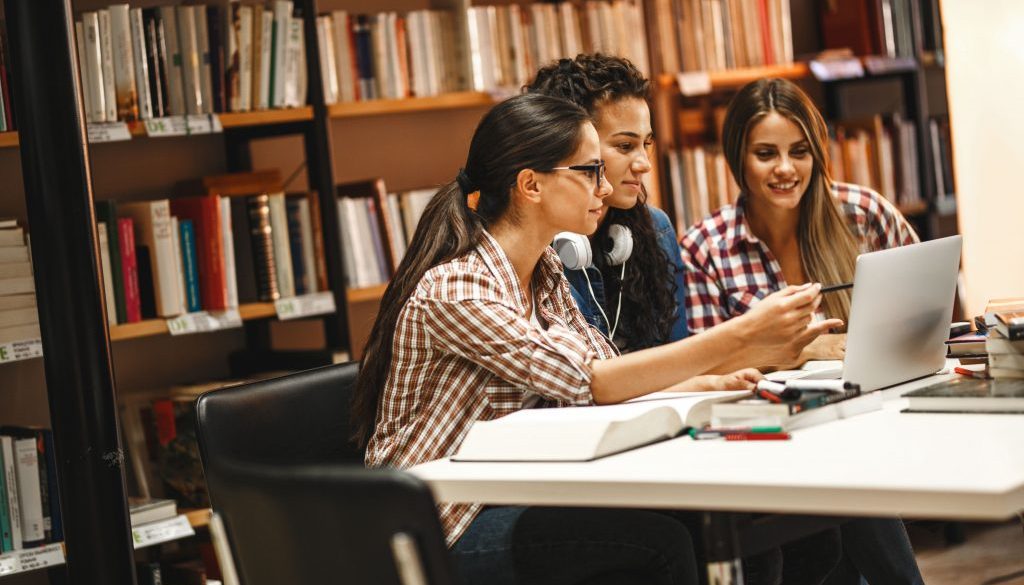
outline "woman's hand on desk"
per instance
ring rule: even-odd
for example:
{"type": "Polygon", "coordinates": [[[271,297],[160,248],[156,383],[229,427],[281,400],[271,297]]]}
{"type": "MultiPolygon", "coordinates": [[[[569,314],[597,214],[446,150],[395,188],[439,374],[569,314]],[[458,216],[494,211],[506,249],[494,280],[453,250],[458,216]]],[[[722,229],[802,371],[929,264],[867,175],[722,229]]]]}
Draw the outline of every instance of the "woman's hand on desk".
{"type": "Polygon", "coordinates": [[[843,360],[845,356],[846,338],[846,334],[823,334],[818,337],[808,344],[801,353],[801,363],[810,360],[843,360]]]}
{"type": "Polygon", "coordinates": [[[757,369],[748,368],[722,375],[704,375],[696,376],[665,389],[666,392],[689,392],[731,390],[751,390],[763,376],[757,369]]]}

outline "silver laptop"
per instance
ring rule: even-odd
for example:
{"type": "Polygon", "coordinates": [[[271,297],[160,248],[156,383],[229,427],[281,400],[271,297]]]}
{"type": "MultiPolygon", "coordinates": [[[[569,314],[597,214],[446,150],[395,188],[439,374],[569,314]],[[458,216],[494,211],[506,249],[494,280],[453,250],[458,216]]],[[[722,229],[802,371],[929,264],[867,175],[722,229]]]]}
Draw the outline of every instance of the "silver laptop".
{"type": "Polygon", "coordinates": [[[880,389],[935,373],[945,365],[946,348],[944,342],[948,337],[954,303],[962,240],[960,235],[877,252],[862,254],[857,258],[845,357],[841,368],[821,368],[809,363],[806,375],[779,376],[809,379],[839,378],[859,384],[863,392],[880,389]]]}

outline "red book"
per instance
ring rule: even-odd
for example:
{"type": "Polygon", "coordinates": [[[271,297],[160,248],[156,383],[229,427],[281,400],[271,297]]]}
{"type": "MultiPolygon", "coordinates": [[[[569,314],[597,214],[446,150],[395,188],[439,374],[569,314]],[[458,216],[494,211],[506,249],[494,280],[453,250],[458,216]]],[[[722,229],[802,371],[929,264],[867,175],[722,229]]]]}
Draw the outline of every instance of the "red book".
{"type": "Polygon", "coordinates": [[[211,195],[170,199],[172,214],[180,219],[192,219],[195,235],[196,250],[198,259],[200,295],[202,310],[219,311],[227,309],[227,289],[225,275],[223,246],[221,234],[220,206],[217,197],[211,195]]]}
{"type": "Polygon", "coordinates": [[[757,0],[757,7],[760,25],[764,57],[764,65],[776,64],[776,60],[774,55],[770,21],[771,20],[767,0],[757,0]]]}
{"type": "Polygon", "coordinates": [[[135,247],[134,228],[134,222],[130,217],[118,218],[118,231],[126,311],[126,321],[130,323],[141,321],[141,301],[139,288],[138,271],[135,247]]]}

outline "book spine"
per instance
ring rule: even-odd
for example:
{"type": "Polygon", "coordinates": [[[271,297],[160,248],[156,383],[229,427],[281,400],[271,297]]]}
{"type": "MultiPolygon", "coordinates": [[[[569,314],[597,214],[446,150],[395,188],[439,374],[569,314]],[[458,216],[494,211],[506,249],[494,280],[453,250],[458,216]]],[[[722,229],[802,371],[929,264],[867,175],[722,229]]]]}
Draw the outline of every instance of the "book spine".
{"type": "Polygon", "coordinates": [[[264,110],[270,108],[271,71],[273,59],[273,35],[274,19],[272,10],[264,10],[261,22],[260,56],[258,61],[260,69],[259,79],[260,79],[257,104],[258,109],[264,110]]]}
{"type": "Polygon", "coordinates": [[[298,200],[293,197],[286,197],[285,202],[290,254],[295,295],[303,295],[311,291],[308,285],[309,272],[306,266],[303,245],[303,238],[301,214],[298,200]]]}
{"type": "Polygon", "coordinates": [[[134,8],[129,11],[130,29],[135,77],[135,83],[139,100],[139,116],[144,120],[154,118],[150,83],[149,60],[147,53],[147,44],[142,15],[142,9],[134,8]]]}
{"type": "Polygon", "coordinates": [[[220,213],[220,231],[224,260],[224,277],[227,295],[227,306],[231,308],[237,308],[239,304],[236,269],[230,197],[219,197],[220,213]]]}
{"type": "Polygon", "coordinates": [[[275,261],[277,284],[281,297],[295,297],[294,277],[292,271],[292,265],[288,232],[288,227],[283,194],[269,195],[270,218],[272,229],[271,233],[273,241],[273,254],[275,261]]]}
{"type": "Polygon", "coordinates": [[[35,438],[15,438],[14,443],[14,452],[18,485],[19,506],[21,515],[23,544],[26,548],[42,543],[45,539],[41,493],[39,482],[39,464],[35,438]]]}
{"type": "Polygon", "coordinates": [[[110,201],[97,201],[95,205],[98,217],[106,224],[108,239],[112,279],[116,305],[117,323],[123,323],[127,321],[124,292],[124,284],[117,219],[115,202],[110,201]]]}
{"type": "Polygon", "coordinates": [[[154,8],[142,9],[143,28],[146,46],[146,60],[149,72],[148,81],[153,117],[158,118],[166,115],[166,92],[161,47],[161,35],[159,31],[160,22],[158,13],[154,8]]]}
{"type": "Polygon", "coordinates": [[[179,221],[182,263],[186,295],[186,308],[189,313],[201,310],[198,269],[197,264],[197,254],[194,231],[192,220],[184,219],[179,221]]]}
{"type": "MultiPolygon", "coordinates": [[[[90,78],[86,52],[85,37],[85,29],[82,21],[75,22],[75,33],[79,73],[87,123],[91,123],[96,122],[93,102],[92,85],[92,79],[90,78]]],[[[3,77],[5,70],[0,71],[0,86],[5,86],[5,81],[3,77]]],[[[4,101],[0,90],[0,102],[4,101]]],[[[4,112],[0,112],[0,118],[6,112],[4,109],[4,112]]],[[[1,53],[0,55],[0,60],[4,59],[1,53]]],[[[6,130],[6,121],[3,122],[6,130]]]]}
{"type": "Polygon", "coordinates": [[[166,78],[168,90],[168,115],[178,116],[187,114],[184,86],[183,66],[183,57],[181,46],[175,6],[162,6],[159,8],[163,30],[163,43],[166,49],[166,78]]]}
{"type": "Polygon", "coordinates": [[[11,519],[8,501],[6,482],[6,473],[4,463],[4,454],[2,449],[0,449],[0,553],[8,552],[14,550],[11,529],[11,519]]]}
{"type": "Polygon", "coordinates": [[[104,294],[108,323],[108,325],[112,326],[117,324],[117,308],[115,296],[109,248],[107,224],[101,221],[97,225],[97,229],[101,260],[101,265],[104,287],[104,294]]]}
{"type": "Polygon", "coordinates": [[[861,393],[859,389],[850,389],[842,392],[834,392],[823,395],[811,400],[792,405],[791,412],[793,414],[817,408],[859,396],[861,393]]]}
{"type": "Polygon", "coordinates": [[[245,198],[230,198],[230,213],[233,244],[235,259],[236,288],[239,303],[253,303],[259,300],[257,285],[249,218],[248,202],[245,198]]]}
{"type": "Polygon", "coordinates": [[[248,111],[252,109],[253,45],[253,6],[242,6],[240,10],[238,47],[239,51],[239,78],[238,87],[239,95],[238,102],[240,111],[248,111]]]}
{"type": "Polygon", "coordinates": [[[111,37],[117,113],[119,119],[128,122],[133,122],[139,119],[139,106],[135,72],[135,58],[133,52],[133,46],[129,11],[129,7],[126,3],[109,6],[111,29],[111,37]]]}
{"type": "Polygon", "coordinates": [[[212,71],[212,62],[210,50],[209,26],[207,20],[207,9],[203,4],[193,7],[194,24],[199,66],[199,87],[202,105],[201,112],[205,114],[210,114],[214,112],[214,105],[212,71]]]}
{"type": "Polygon", "coordinates": [[[288,37],[284,79],[285,85],[284,90],[285,94],[284,107],[300,107],[304,101],[304,85],[305,73],[303,65],[304,57],[303,21],[299,18],[289,18],[287,31],[288,37]]]}
{"type": "Polygon", "coordinates": [[[117,222],[121,257],[122,279],[124,286],[126,322],[137,322],[141,320],[141,301],[139,288],[137,259],[135,250],[134,223],[131,218],[118,218],[117,222]]]}
{"type": "Polygon", "coordinates": [[[84,32],[84,40],[86,69],[82,73],[83,77],[87,78],[86,88],[90,93],[90,100],[91,108],[87,117],[90,122],[96,123],[106,121],[106,112],[103,73],[102,43],[99,28],[98,12],[87,12],[82,14],[82,20],[84,32]]]}
{"type": "Polygon", "coordinates": [[[99,34],[101,54],[101,61],[105,114],[105,121],[110,122],[118,121],[118,110],[116,94],[116,87],[110,12],[105,9],[98,11],[99,34]]]}
{"type": "Polygon", "coordinates": [[[327,273],[322,225],[322,218],[319,198],[316,192],[311,192],[308,196],[315,262],[316,269],[317,289],[320,291],[330,290],[327,273]]]}
{"type": "Polygon", "coordinates": [[[226,111],[225,93],[225,64],[223,34],[222,30],[223,22],[219,6],[211,5],[206,8],[206,21],[209,52],[212,105],[213,112],[222,113],[226,111]]]}
{"type": "Polygon", "coordinates": [[[8,436],[0,436],[0,453],[2,453],[3,472],[6,490],[6,506],[9,513],[11,536],[11,550],[18,550],[23,548],[21,513],[19,502],[19,497],[14,444],[14,439],[8,436]]]}
{"type": "Polygon", "coordinates": [[[227,8],[224,34],[225,42],[225,95],[227,102],[227,111],[234,112],[241,111],[241,53],[240,49],[241,35],[241,5],[233,2],[227,8]]]}
{"type": "Polygon", "coordinates": [[[286,75],[290,41],[291,20],[293,11],[293,3],[289,0],[276,0],[274,4],[274,60],[272,72],[271,107],[280,108],[286,106],[286,75]]]}
{"type": "Polygon", "coordinates": [[[53,433],[51,429],[42,429],[41,436],[43,454],[48,481],[47,481],[50,521],[48,541],[53,542],[63,542],[64,538],[62,518],[59,495],[59,484],[57,480],[56,459],[53,433]]]}
{"type": "Polygon", "coordinates": [[[323,289],[319,288],[316,264],[316,254],[313,239],[313,232],[309,202],[307,197],[300,197],[297,202],[300,225],[302,255],[305,268],[305,281],[306,291],[312,293],[323,289]]]}
{"type": "Polygon", "coordinates": [[[200,62],[193,6],[178,6],[176,11],[182,76],[185,113],[190,116],[202,114],[205,106],[202,101],[200,62]]]}
{"type": "Polygon", "coordinates": [[[274,301],[281,297],[277,284],[272,227],[270,219],[269,195],[259,195],[250,199],[249,206],[251,237],[258,293],[260,301],[274,301]]]}

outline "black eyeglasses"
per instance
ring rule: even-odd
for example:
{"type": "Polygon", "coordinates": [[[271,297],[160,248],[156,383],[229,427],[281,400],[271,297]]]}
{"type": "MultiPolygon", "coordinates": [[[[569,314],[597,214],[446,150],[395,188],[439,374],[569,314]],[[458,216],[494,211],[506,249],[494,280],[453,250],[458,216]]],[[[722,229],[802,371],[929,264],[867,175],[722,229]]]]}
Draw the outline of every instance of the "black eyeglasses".
{"type": "Polygon", "coordinates": [[[605,162],[603,161],[593,163],[560,167],[553,167],[550,171],[564,170],[582,171],[592,175],[595,179],[594,186],[595,190],[599,189],[602,181],[605,167],[605,162]]]}

